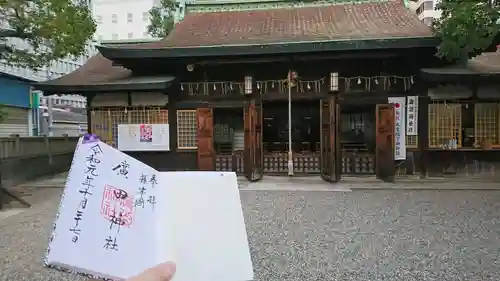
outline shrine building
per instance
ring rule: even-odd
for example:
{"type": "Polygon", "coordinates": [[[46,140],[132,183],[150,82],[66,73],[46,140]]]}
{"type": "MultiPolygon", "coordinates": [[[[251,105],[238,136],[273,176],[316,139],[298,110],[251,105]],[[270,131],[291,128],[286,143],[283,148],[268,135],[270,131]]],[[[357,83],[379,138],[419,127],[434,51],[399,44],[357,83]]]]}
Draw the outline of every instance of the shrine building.
{"type": "Polygon", "coordinates": [[[118,148],[136,134],[124,132],[126,125],[151,125],[150,138],[125,152],[160,171],[205,170],[234,171],[256,181],[266,175],[317,175],[328,181],[337,182],[344,175],[372,175],[387,181],[409,174],[431,175],[449,172],[449,168],[489,161],[482,151],[500,148],[500,97],[494,77],[500,73],[500,69],[481,61],[483,56],[495,57],[499,63],[498,53],[486,54],[471,60],[468,65],[449,67],[435,56],[439,41],[427,26],[399,0],[331,1],[301,5],[286,1],[228,1],[224,4],[207,1],[183,6],[181,19],[167,38],[155,42],[97,47],[100,52],[78,70],[56,79],[40,83],[35,86],[46,94],[79,94],[87,97],[89,131],[99,136],[102,141],[118,148]],[[166,148],[159,150],[159,132],[154,125],[168,125],[166,148]]]}

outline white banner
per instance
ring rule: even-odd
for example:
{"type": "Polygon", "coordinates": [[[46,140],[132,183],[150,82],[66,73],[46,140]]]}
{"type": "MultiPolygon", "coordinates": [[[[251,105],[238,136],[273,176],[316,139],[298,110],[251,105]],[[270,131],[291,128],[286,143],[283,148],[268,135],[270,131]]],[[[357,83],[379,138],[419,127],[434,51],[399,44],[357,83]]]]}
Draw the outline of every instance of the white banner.
{"type": "Polygon", "coordinates": [[[406,133],[405,124],[406,126],[405,117],[405,112],[406,97],[391,97],[387,99],[390,104],[394,104],[395,108],[395,155],[394,160],[406,160],[406,133]]]}
{"type": "Polygon", "coordinates": [[[408,96],[407,98],[407,102],[406,113],[407,111],[406,120],[406,134],[411,136],[415,136],[418,135],[418,96],[408,96]]]}
{"type": "Polygon", "coordinates": [[[117,146],[120,151],[170,151],[169,142],[169,124],[118,124],[118,144],[117,146]]]}

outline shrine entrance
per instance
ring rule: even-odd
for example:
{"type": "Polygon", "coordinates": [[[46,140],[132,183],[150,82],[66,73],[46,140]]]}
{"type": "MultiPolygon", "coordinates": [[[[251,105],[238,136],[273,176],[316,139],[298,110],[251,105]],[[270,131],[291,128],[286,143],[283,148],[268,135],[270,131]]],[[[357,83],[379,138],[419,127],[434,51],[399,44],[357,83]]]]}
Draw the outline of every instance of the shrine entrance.
{"type": "MultiPolygon", "coordinates": [[[[292,144],[294,167],[294,175],[320,175],[325,181],[338,182],[342,175],[375,175],[382,180],[391,181],[394,176],[394,107],[388,104],[354,105],[339,105],[334,97],[328,97],[319,101],[304,101],[292,103],[292,144]]],[[[243,108],[201,108],[197,109],[198,121],[198,161],[200,170],[233,171],[253,181],[261,179],[264,174],[277,175],[288,175],[288,102],[261,102],[252,100],[243,108]]]]}
{"type": "Polygon", "coordinates": [[[244,172],[244,151],[245,147],[244,138],[244,129],[243,108],[214,108],[214,126],[213,145],[215,152],[215,171],[232,171],[242,175],[244,172]]]}
{"type": "MultiPolygon", "coordinates": [[[[320,174],[321,170],[320,119],[320,103],[317,99],[313,101],[296,101],[292,102],[292,114],[291,118],[292,134],[292,145],[294,168],[294,175],[307,175],[320,174]]],[[[288,106],[288,101],[266,101],[263,105],[263,118],[262,122],[263,128],[263,169],[265,174],[288,175],[288,151],[289,147],[288,132],[289,125],[288,106]]]]}
{"type": "Polygon", "coordinates": [[[341,104],[339,111],[339,131],[341,158],[341,174],[346,175],[375,175],[376,166],[375,154],[376,141],[376,104],[341,104]]]}

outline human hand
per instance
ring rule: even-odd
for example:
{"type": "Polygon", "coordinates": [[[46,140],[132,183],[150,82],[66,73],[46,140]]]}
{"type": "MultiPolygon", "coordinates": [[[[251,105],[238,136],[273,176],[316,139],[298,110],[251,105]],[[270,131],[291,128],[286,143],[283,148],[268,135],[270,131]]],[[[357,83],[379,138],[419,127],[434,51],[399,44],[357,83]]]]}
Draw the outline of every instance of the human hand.
{"type": "Polygon", "coordinates": [[[176,265],[171,262],[167,262],[158,265],[154,267],[150,268],[138,275],[134,277],[128,279],[127,281],[171,281],[176,271],[176,265]]]}

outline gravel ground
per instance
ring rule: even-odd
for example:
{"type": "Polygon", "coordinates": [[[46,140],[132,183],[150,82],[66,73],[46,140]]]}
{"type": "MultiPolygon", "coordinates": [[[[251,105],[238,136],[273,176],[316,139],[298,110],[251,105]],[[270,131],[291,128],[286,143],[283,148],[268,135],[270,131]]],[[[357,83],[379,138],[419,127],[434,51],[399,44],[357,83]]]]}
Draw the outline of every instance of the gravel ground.
{"type": "MultiPolygon", "coordinates": [[[[273,191],[242,191],[242,197],[257,281],[288,280],[312,281],[319,280],[378,280],[473,281],[500,280],[500,191],[401,191],[363,191],[343,192],[301,191],[295,192],[273,191]]],[[[73,275],[42,267],[43,256],[58,201],[59,189],[53,189],[51,198],[22,213],[0,220],[0,281],[32,280],[36,281],[59,280],[88,280],[81,276],[73,275]]]]}

